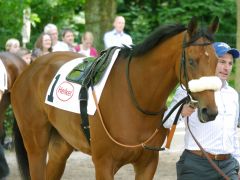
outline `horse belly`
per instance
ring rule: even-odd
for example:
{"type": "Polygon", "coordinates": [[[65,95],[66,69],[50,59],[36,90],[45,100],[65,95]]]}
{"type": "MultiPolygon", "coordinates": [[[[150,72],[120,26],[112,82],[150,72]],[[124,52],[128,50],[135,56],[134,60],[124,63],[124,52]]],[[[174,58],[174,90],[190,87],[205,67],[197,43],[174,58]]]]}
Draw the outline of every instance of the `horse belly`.
{"type": "Polygon", "coordinates": [[[63,138],[72,146],[76,149],[82,151],[82,152],[90,155],[91,151],[90,146],[81,128],[81,121],[80,114],[69,112],[46,105],[48,108],[48,118],[50,122],[57,130],[62,137],[63,138]]]}

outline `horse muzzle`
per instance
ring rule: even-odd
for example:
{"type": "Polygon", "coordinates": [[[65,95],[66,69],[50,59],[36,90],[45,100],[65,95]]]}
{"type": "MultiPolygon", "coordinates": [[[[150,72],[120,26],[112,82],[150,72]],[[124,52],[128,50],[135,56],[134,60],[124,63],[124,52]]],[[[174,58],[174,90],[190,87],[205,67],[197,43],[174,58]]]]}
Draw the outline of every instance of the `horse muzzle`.
{"type": "Polygon", "coordinates": [[[200,122],[204,123],[215,120],[215,119],[218,114],[217,108],[216,110],[212,110],[208,108],[204,107],[205,108],[199,108],[198,110],[198,114],[200,122]]]}

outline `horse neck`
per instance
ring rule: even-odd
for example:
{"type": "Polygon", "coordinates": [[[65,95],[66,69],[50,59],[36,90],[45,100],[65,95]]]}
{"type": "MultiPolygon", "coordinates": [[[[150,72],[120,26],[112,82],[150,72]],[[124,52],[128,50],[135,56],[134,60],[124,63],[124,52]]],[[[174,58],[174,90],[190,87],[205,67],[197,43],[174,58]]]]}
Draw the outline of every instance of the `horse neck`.
{"type": "Polygon", "coordinates": [[[137,98],[140,102],[138,103],[142,104],[146,104],[149,109],[155,110],[160,107],[164,108],[168,97],[176,85],[178,81],[179,64],[181,58],[182,48],[182,35],[178,35],[173,37],[165,42],[161,45],[159,45],[153,49],[148,53],[140,57],[134,57],[132,61],[131,67],[132,71],[130,73],[133,88],[137,98]]]}

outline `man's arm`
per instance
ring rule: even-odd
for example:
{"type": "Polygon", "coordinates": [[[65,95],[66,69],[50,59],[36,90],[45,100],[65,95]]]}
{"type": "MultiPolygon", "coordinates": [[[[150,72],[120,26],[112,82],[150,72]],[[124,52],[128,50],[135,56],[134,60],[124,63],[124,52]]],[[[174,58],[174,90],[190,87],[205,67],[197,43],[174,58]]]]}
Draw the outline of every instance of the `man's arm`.
{"type": "MultiPolygon", "coordinates": [[[[167,110],[164,114],[164,118],[166,116],[177,103],[185,97],[187,96],[187,92],[186,91],[181,88],[183,87],[178,87],[176,90],[175,94],[171,103],[167,110]]],[[[181,120],[186,119],[183,117],[189,116],[193,113],[195,109],[190,107],[189,104],[185,104],[183,107],[180,117],[179,121],[177,122],[183,121],[181,120]]],[[[166,128],[170,128],[172,125],[174,121],[174,120],[179,108],[177,108],[167,120],[163,125],[166,128]]]]}

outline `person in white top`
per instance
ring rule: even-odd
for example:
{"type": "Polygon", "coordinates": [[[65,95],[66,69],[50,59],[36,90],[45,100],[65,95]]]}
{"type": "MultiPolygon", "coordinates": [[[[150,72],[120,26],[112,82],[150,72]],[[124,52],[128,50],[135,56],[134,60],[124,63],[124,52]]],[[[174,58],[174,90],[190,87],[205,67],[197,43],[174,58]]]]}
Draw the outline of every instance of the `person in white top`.
{"type": "Polygon", "coordinates": [[[129,46],[133,44],[131,36],[125,33],[124,30],[125,24],[125,20],[123,16],[117,16],[115,19],[113,24],[114,28],[113,30],[105,33],[104,36],[103,41],[104,39],[104,44],[106,49],[110,47],[115,46],[121,47],[121,46],[125,45],[129,46]]]}
{"type": "Polygon", "coordinates": [[[48,24],[44,27],[44,33],[46,33],[50,35],[52,39],[52,52],[59,51],[69,51],[68,45],[67,44],[63,42],[58,40],[58,29],[56,25],[50,23],[48,24]]]}
{"type": "MultiPolygon", "coordinates": [[[[237,180],[239,175],[238,175],[240,159],[240,150],[237,133],[237,127],[239,112],[238,93],[226,82],[231,72],[233,66],[234,58],[239,58],[239,51],[222,42],[213,43],[218,59],[216,70],[216,75],[222,80],[222,87],[219,91],[215,91],[215,99],[218,109],[218,114],[214,120],[206,123],[201,123],[198,118],[197,109],[189,104],[184,105],[178,122],[183,121],[185,122],[185,139],[184,137],[185,149],[176,165],[177,175],[178,180],[199,180],[206,179],[208,180],[223,179],[219,173],[213,168],[203,154],[191,135],[186,123],[188,116],[189,120],[189,127],[191,131],[203,148],[209,155],[209,156],[227,176],[231,179],[237,180]]],[[[187,93],[182,87],[178,87],[172,102],[168,109],[164,115],[166,116],[173,106],[183,98],[186,97],[187,93]]],[[[177,110],[176,110],[164,124],[164,128],[169,128],[172,126],[177,110]]]]}

